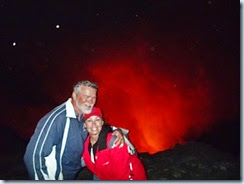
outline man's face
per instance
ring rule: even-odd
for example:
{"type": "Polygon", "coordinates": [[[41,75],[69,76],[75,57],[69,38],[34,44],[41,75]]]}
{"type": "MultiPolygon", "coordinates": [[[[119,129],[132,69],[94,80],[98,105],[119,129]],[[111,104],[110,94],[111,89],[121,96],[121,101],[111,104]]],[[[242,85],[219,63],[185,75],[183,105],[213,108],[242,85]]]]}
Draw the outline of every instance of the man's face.
{"type": "Polygon", "coordinates": [[[91,87],[83,86],[81,86],[80,91],[76,96],[75,102],[77,107],[83,114],[87,114],[91,112],[93,107],[96,102],[96,94],[97,90],[91,87]]]}

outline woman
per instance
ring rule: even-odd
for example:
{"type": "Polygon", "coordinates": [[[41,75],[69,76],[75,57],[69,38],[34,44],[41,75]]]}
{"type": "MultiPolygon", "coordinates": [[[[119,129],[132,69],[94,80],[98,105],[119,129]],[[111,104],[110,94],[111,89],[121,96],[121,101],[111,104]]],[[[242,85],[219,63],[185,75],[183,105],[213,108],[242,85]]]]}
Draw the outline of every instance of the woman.
{"type": "Polygon", "coordinates": [[[117,147],[112,148],[114,137],[110,131],[110,126],[109,126],[103,122],[101,109],[94,107],[91,113],[84,115],[85,123],[84,125],[87,130],[89,134],[84,144],[83,159],[88,169],[92,171],[99,179],[104,180],[146,180],[146,174],[143,166],[140,160],[135,154],[131,155],[129,152],[129,148],[125,143],[123,146],[117,147]]]}

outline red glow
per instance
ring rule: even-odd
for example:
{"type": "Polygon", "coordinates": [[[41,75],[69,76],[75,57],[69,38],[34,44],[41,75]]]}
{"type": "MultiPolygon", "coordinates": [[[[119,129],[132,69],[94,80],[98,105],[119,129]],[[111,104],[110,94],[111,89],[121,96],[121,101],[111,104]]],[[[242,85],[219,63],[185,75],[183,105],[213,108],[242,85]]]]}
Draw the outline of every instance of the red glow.
{"type": "Polygon", "coordinates": [[[190,80],[190,84],[187,86],[189,82],[189,78],[182,73],[178,73],[178,76],[171,77],[166,73],[157,72],[149,62],[139,63],[132,60],[119,60],[111,62],[106,61],[107,65],[106,67],[102,61],[96,67],[92,66],[90,70],[100,87],[99,90],[98,106],[102,107],[106,119],[110,124],[126,128],[130,130],[130,138],[139,152],[147,152],[152,153],[170,148],[176,144],[184,142],[184,138],[197,135],[204,131],[208,124],[212,122],[211,110],[212,110],[211,98],[212,100],[211,89],[205,78],[204,71],[200,69],[196,71],[195,78],[190,80]]]}
{"type": "Polygon", "coordinates": [[[193,140],[207,131],[215,123],[222,119],[231,119],[239,117],[238,95],[233,95],[237,88],[235,83],[228,82],[230,77],[225,72],[221,73],[219,70],[215,76],[215,68],[214,61],[207,61],[206,63],[194,61],[193,56],[189,59],[177,56],[173,57],[169,54],[170,58],[160,55],[154,55],[146,50],[146,46],[142,46],[137,49],[132,46],[128,46],[128,48],[122,51],[123,56],[115,50],[104,47],[101,53],[110,52],[107,57],[101,54],[94,55],[94,58],[90,57],[81,57],[84,55],[62,57],[58,67],[55,66],[55,72],[50,68],[50,75],[42,76],[44,81],[42,86],[38,88],[46,101],[42,102],[36,103],[34,98],[40,97],[34,94],[31,101],[25,105],[21,103],[16,103],[13,98],[11,104],[8,98],[4,99],[5,109],[19,109],[13,112],[8,111],[10,119],[3,119],[4,123],[22,137],[26,138],[30,138],[33,133],[39,119],[53,108],[66,100],[71,96],[72,90],[71,86],[81,80],[89,80],[97,82],[99,87],[97,106],[101,107],[105,115],[105,120],[111,124],[120,127],[126,128],[130,130],[129,136],[139,152],[146,152],[153,153],[173,147],[176,143],[182,143],[186,141],[193,140]],[[131,50],[134,51],[132,55],[131,50]]]}

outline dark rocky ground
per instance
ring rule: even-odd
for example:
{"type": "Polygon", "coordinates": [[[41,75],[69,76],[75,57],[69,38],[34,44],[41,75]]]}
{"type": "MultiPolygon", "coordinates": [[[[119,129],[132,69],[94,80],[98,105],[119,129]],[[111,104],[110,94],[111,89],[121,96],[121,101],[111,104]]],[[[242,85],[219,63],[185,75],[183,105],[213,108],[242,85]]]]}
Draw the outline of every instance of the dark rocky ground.
{"type": "MultiPolygon", "coordinates": [[[[176,145],[174,148],[160,152],[151,155],[147,153],[140,153],[139,155],[145,167],[149,180],[221,180],[228,180],[237,181],[241,179],[240,168],[241,164],[240,163],[240,149],[228,151],[212,144],[208,144],[200,141],[195,141],[180,145],[176,145]]],[[[21,139],[14,133],[3,127],[1,127],[1,131],[0,138],[1,142],[0,165],[0,180],[27,180],[28,178],[26,170],[23,163],[23,156],[27,142],[27,141],[21,139]]],[[[87,169],[83,169],[77,177],[77,180],[92,180],[92,175],[87,169]]],[[[207,140],[205,138],[201,140],[207,140]]]]}
{"type": "Polygon", "coordinates": [[[151,155],[145,154],[141,154],[141,158],[145,166],[148,175],[148,179],[153,180],[217,180],[240,180],[240,164],[239,159],[234,158],[232,155],[223,153],[208,145],[203,143],[195,142],[190,142],[183,145],[176,145],[174,149],[168,150],[151,155]]]}

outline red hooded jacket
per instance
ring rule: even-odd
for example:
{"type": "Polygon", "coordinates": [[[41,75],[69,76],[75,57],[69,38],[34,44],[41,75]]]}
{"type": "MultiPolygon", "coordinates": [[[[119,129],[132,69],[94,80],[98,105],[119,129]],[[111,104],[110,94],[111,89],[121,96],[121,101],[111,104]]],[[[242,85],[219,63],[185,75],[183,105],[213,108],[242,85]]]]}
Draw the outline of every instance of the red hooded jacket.
{"type": "MultiPolygon", "coordinates": [[[[90,140],[90,136],[88,136],[85,142],[84,147],[83,158],[86,165],[88,169],[92,171],[99,179],[104,180],[145,180],[147,179],[145,171],[141,161],[140,160],[135,154],[131,155],[128,151],[129,147],[125,144],[122,148],[117,147],[113,148],[107,148],[100,151],[97,151],[95,157],[95,163],[92,162],[88,148],[90,140]]],[[[107,145],[112,137],[112,133],[107,134],[107,145]]]]}

